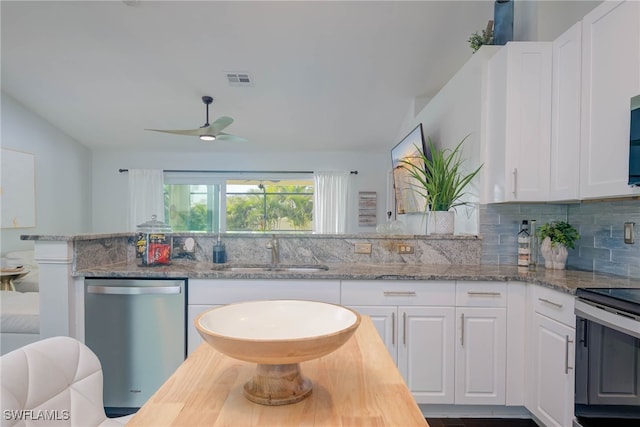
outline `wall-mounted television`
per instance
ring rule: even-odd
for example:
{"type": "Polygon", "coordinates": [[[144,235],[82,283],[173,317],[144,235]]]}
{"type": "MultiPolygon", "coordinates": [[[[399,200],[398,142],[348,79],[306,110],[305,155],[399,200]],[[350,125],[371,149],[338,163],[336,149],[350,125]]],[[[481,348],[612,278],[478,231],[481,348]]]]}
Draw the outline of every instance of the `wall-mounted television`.
{"type": "Polygon", "coordinates": [[[411,177],[402,160],[407,160],[418,165],[423,168],[425,167],[420,154],[424,154],[427,159],[431,159],[431,155],[425,142],[422,125],[423,124],[419,124],[396,145],[391,150],[396,214],[405,214],[410,213],[425,212],[426,208],[424,198],[414,191],[415,179],[411,177]]]}
{"type": "Polygon", "coordinates": [[[629,163],[629,180],[628,184],[631,186],[640,186],[640,94],[631,98],[630,140],[629,163]]]}

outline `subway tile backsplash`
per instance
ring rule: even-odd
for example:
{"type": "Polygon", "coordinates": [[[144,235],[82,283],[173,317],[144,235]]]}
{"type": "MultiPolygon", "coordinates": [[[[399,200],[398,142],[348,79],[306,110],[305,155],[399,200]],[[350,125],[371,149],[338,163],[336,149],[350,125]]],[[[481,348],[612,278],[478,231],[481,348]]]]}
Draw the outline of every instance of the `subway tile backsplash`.
{"type": "MultiPolygon", "coordinates": [[[[533,203],[480,205],[480,233],[483,237],[482,256],[482,264],[492,264],[515,265],[517,248],[516,239],[522,220],[536,220],[538,226],[551,221],[567,221],[578,229],[581,236],[574,250],[570,250],[567,263],[570,268],[601,272],[636,278],[640,278],[640,200],[630,199],[619,201],[605,201],[568,204],[541,204],[533,203]],[[623,237],[624,222],[636,222],[636,238],[635,244],[625,244],[623,237]]],[[[543,265],[544,259],[539,255],[538,264],[543,265]]]]}

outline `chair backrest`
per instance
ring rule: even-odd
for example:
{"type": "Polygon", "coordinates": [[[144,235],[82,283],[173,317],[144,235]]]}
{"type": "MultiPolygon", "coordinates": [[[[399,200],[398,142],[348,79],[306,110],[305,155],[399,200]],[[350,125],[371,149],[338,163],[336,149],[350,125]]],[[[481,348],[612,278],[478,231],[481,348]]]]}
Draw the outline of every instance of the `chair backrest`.
{"type": "Polygon", "coordinates": [[[106,417],[103,405],[103,376],[100,362],[94,353],[82,343],[70,337],[53,337],[30,344],[6,354],[0,358],[0,406],[3,411],[1,418],[2,426],[28,426],[59,425],[85,427],[94,426],[123,425],[106,417]]]}

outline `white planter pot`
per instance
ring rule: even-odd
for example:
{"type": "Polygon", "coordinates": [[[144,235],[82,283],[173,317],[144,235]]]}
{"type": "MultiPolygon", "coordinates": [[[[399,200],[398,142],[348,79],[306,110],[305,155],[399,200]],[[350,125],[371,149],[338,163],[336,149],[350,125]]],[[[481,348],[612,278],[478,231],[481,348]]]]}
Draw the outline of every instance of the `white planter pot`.
{"type": "Polygon", "coordinates": [[[444,235],[450,235],[454,233],[455,215],[455,211],[431,211],[427,213],[428,220],[427,223],[427,234],[444,235]]]}
{"type": "Polygon", "coordinates": [[[563,244],[558,244],[554,246],[551,245],[551,241],[549,237],[546,237],[542,242],[540,247],[541,253],[545,260],[545,268],[552,269],[561,270],[565,269],[568,252],[567,248],[563,244]]]}

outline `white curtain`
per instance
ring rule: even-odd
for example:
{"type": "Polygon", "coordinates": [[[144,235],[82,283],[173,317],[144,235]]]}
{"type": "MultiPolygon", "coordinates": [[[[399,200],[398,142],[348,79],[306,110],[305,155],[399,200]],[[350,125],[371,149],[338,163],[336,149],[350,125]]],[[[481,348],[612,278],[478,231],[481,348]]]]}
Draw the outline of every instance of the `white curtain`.
{"type": "Polygon", "coordinates": [[[342,233],[346,232],[347,216],[347,206],[350,172],[314,172],[314,230],[316,233],[331,234],[342,233]]]}
{"type": "Polygon", "coordinates": [[[160,221],[164,221],[164,190],[163,186],[164,182],[162,170],[129,169],[128,174],[129,202],[129,222],[128,226],[130,231],[135,231],[137,225],[150,220],[152,215],[156,215],[156,219],[160,221]]]}

